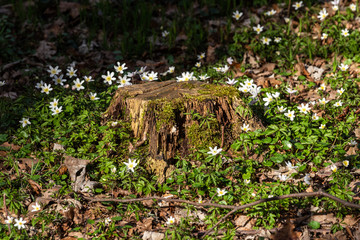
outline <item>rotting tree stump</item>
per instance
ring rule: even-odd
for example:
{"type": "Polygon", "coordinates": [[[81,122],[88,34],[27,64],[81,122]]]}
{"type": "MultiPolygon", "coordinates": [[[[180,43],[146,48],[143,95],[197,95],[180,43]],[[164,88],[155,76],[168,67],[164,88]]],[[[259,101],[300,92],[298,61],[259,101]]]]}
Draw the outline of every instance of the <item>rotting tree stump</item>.
{"type": "Polygon", "coordinates": [[[150,167],[161,178],[167,175],[162,174],[177,154],[186,155],[194,149],[201,149],[218,146],[225,148],[229,147],[233,141],[242,131],[243,123],[249,124],[252,130],[264,127],[249,107],[241,101],[238,90],[230,86],[223,86],[204,83],[198,81],[184,82],[177,82],[172,80],[163,82],[151,82],[119,88],[116,92],[109,107],[103,116],[105,121],[122,119],[130,121],[134,137],[139,139],[137,147],[148,140],[150,158],[148,163],[157,167],[150,167]]]}

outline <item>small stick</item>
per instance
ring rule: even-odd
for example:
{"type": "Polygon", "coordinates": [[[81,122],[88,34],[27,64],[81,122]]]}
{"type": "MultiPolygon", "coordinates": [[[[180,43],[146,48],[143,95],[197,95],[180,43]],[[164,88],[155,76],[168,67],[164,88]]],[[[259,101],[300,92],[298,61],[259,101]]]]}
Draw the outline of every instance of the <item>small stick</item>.
{"type": "MultiPolygon", "coordinates": [[[[212,203],[200,203],[187,200],[179,199],[174,199],[155,196],[150,197],[136,198],[123,199],[109,198],[96,198],[88,197],[84,196],[83,198],[92,202],[119,202],[123,203],[138,202],[146,200],[159,200],[168,202],[172,202],[185,203],[196,206],[209,207],[215,207],[227,209],[235,209],[239,210],[251,207],[259,204],[276,200],[280,200],[290,198],[313,197],[326,197],[338,202],[347,207],[352,208],[360,209],[360,205],[355,203],[348,202],[325,192],[326,191],[320,190],[316,192],[306,192],[290,194],[285,195],[277,196],[270,198],[261,199],[254,202],[243,205],[238,206],[232,205],[228,205],[212,203]]],[[[51,198],[45,198],[48,200],[56,200],[51,198]]]]}
{"type": "Polygon", "coordinates": [[[224,125],[222,125],[221,128],[221,143],[220,148],[223,148],[224,144],[224,125]]]}
{"type": "Polygon", "coordinates": [[[289,0],[288,11],[288,18],[290,16],[291,2],[291,0],[289,0]]]}
{"type": "MultiPolygon", "coordinates": [[[[6,206],[6,195],[4,192],[3,197],[4,211],[5,212],[7,217],[9,216],[9,213],[6,206]]],[[[11,229],[10,224],[6,224],[8,225],[9,234],[11,234],[11,229]]]]}

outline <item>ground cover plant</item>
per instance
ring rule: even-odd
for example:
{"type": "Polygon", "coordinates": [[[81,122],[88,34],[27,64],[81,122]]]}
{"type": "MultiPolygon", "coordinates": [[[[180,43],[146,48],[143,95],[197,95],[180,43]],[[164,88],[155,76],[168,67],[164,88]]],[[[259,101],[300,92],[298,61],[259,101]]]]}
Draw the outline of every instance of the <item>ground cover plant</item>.
{"type": "Polygon", "coordinates": [[[98,1],[13,1],[0,7],[0,66],[0,206],[1,212],[0,239],[311,239],[360,239],[359,216],[359,171],[360,57],[359,7],[357,1],[316,3],[311,1],[294,1],[277,2],[255,1],[248,3],[233,1],[182,1],[122,1],[118,2],[98,1]],[[134,135],[129,121],[116,119],[105,121],[103,116],[118,88],[135,87],[146,82],[171,80],[186,82],[201,81],[221,87],[229,86],[250,109],[236,109],[241,116],[258,115],[264,128],[253,129],[247,122],[242,125],[240,134],[227,148],[219,138],[199,136],[219,124],[212,114],[202,115],[196,112],[186,112],[195,123],[193,127],[199,130],[194,136],[200,143],[185,156],[178,154],[173,161],[174,169],[169,177],[161,181],[148,167],[148,141],[140,145],[134,135]]]}

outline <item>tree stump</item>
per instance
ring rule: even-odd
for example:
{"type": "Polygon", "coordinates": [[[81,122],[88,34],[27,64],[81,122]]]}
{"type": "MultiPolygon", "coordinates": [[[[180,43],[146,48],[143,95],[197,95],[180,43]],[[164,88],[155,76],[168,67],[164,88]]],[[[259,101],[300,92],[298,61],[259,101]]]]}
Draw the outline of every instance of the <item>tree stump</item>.
{"type": "MultiPolygon", "coordinates": [[[[205,149],[217,146],[225,148],[229,147],[233,141],[242,131],[243,123],[249,124],[252,130],[264,127],[249,107],[241,101],[238,90],[230,86],[223,86],[204,83],[198,81],[184,82],[178,82],[172,80],[163,82],[151,82],[119,88],[116,92],[109,107],[103,116],[104,121],[122,119],[130,121],[134,137],[139,139],[137,146],[148,140],[150,160],[159,161],[157,165],[162,165],[160,172],[170,163],[177,154],[185,155],[191,152],[191,149],[205,149]]],[[[159,174],[157,169],[153,170],[159,174]]]]}

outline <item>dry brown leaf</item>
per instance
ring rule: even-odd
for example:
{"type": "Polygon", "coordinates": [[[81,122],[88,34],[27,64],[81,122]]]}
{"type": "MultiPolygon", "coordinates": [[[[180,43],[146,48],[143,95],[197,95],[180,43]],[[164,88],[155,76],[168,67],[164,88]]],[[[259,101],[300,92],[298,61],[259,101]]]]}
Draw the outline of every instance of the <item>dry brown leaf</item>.
{"type": "Polygon", "coordinates": [[[79,16],[80,14],[80,9],[81,5],[79,3],[73,2],[60,1],[59,8],[60,12],[63,13],[67,12],[68,11],[70,12],[70,16],[73,18],[75,18],[79,16]]]}
{"type": "Polygon", "coordinates": [[[29,178],[28,182],[33,190],[36,194],[40,194],[41,192],[41,186],[37,183],[34,181],[30,179],[29,178]]]}
{"type": "Polygon", "coordinates": [[[176,42],[181,41],[186,41],[188,38],[186,34],[182,32],[178,34],[175,40],[176,42]]]}
{"type": "Polygon", "coordinates": [[[238,230],[249,230],[253,228],[256,220],[249,217],[245,215],[239,215],[235,220],[235,226],[236,226],[238,230]]]}
{"type": "Polygon", "coordinates": [[[13,4],[8,4],[0,6],[0,15],[9,15],[9,17],[12,13],[13,9],[13,4]]]}
{"type": "Polygon", "coordinates": [[[69,171],[70,176],[72,183],[73,181],[74,190],[75,192],[80,191],[84,188],[86,181],[85,177],[86,171],[86,166],[91,162],[88,160],[80,159],[65,155],[65,159],[64,163],[65,165],[69,171]]]}
{"type": "Polygon", "coordinates": [[[44,192],[42,192],[42,197],[40,197],[36,198],[36,202],[39,202],[43,204],[43,205],[47,205],[50,201],[50,198],[51,200],[53,194],[57,193],[61,188],[60,186],[54,186],[53,188],[49,189],[48,189],[44,192]]]}
{"type": "Polygon", "coordinates": [[[59,18],[48,27],[45,26],[44,34],[44,38],[47,39],[52,35],[56,37],[63,33],[65,25],[65,20],[64,22],[63,18],[59,18]]]}
{"type": "Polygon", "coordinates": [[[260,62],[260,58],[256,55],[253,54],[253,52],[249,51],[244,54],[243,59],[242,65],[250,64],[251,68],[256,69],[257,69],[260,67],[259,60],[260,62]]]}
{"type": "Polygon", "coordinates": [[[165,234],[164,233],[160,233],[156,232],[145,231],[143,235],[142,240],[161,240],[165,238],[165,234]]]}
{"type": "Polygon", "coordinates": [[[283,82],[279,80],[274,79],[276,78],[270,78],[260,77],[254,80],[258,86],[261,86],[263,88],[267,88],[271,86],[274,86],[279,85],[283,82]]]}
{"type": "Polygon", "coordinates": [[[1,147],[10,148],[10,150],[12,150],[17,151],[21,149],[21,146],[6,142],[5,142],[0,145],[1,147]]]}
{"type": "Polygon", "coordinates": [[[154,201],[150,199],[151,200],[147,200],[141,201],[142,204],[147,207],[152,207],[154,205],[154,201]]]}
{"type": "Polygon", "coordinates": [[[68,168],[64,165],[62,165],[59,169],[58,171],[60,176],[64,174],[68,171],[68,168]]]}
{"type": "Polygon", "coordinates": [[[312,25],[312,34],[313,34],[317,36],[321,36],[322,32],[321,33],[321,28],[320,24],[316,23],[312,25]]]}
{"type": "Polygon", "coordinates": [[[293,225],[290,221],[291,220],[287,220],[287,223],[274,235],[272,239],[275,240],[296,240],[300,239],[301,233],[299,232],[294,231],[295,229],[294,223],[293,225]]]}
{"type": "Polygon", "coordinates": [[[39,46],[37,49],[35,54],[34,55],[43,60],[50,59],[56,52],[56,46],[54,43],[43,40],[44,41],[40,41],[39,46]]]}
{"type": "Polygon", "coordinates": [[[358,217],[356,217],[352,215],[346,215],[342,222],[343,223],[349,226],[354,226],[358,221],[359,223],[359,221],[358,217]]]}
{"type": "Polygon", "coordinates": [[[355,231],[353,233],[354,238],[356,239],[360,239],[360,223],[358,223],[356,229],[355,227],[355,231]]]}
{"type": "Polygon", "coordinates": [[[53,150],[54,151],[64,151],[65,149],[63,145],[56,143],[54,143],[53,150]]]}
{"type": "Polygon", "coordinates": [[[221,47],[219,46],[221,45],[217,44],[214,46],[209,45],[207,49],[206,56],[206,62],[209,63],[214,62],[216,58],[215,52],[218,47],[221,47]]]}
{"type": "Polygon", "coordinates": [[[67,235],[70,235],[67,237],[75,237],[77,239],[81,238],[85,238],[85,236],[80,232],[71,232],[67,235]]]}
{"type": "Polygon", "coordinates": [[[275,63],[268,63],[264,64],[260,69],[263,71],[266,71],[271,72],[275,69],[276,65],[275,63]]]}
{"type": "Polygon", "coordinates": [[[311,187],[313,186],[310,186],[304,191],[309,192],[314,192],[313,188],[311,187]]]}
{"type": "Polygon", "coordinates": [[[315,58],[313,62],[313,65],[319,68],[324,69],[326,68],[326,60],[321,58],[315,58]]]}
{"type": "Polygon", "coordinates": [[[146,218],[141,221],[137,221],[136,225],[136,229],[141,232],[145,231],[146,230],[151,230],[152,228],[152,226],[153,218],[151,217],[147,218],[146,218]]]}
{"type": "Polygon", "coordinates": [[[162,65],[166,65],[167,63],[166,59],[162,59],[159,61],[148,60],[150,59],[146,60],[145,62],[140,60],[137,60],[136,63],[137,66],[146,67],[152,69],[154,69],[162,65]]]}
{"type": "Polygon", "coordinates": [[[311,240],[308,228],[306,227],[305,227],[302,233],[301,240],[311,240]]]}
{"type": "Polygon", "coordinates": [[[79,208],[75,208],[74,211],[74,216],[73,218],[74,224],[81,224],[85,221],[84,220],[85,215],[81,213],[80,212],[79,208]]]}
{"type": "Polygon", "coordinates": [[[26,165],[27,167],[32,168],[40,161],[38,159],[28,158],[19,158],[19,162],[20,161],[26,165]]]}
{"type": "Polygon", "coordinates": [[[327,213],[313,213],[313,214],[310,219],[310,221],[316,221],[320,223],[321,224],[335,224],[337,221],[337,219],[333,213],[325,214],[327,213]]]}
{"type": "Polygon", "coordinates": [[[356,128],[354,131],[354,133],[356,137],[356,138],[360,138],[360,128],[356,128]]]}
{"type": "Polygon", "coordinates": [[[12,99],[12,100],[17,99],[17,93],[15,92],[6,92],[1,94],[0,93],[0,97],[4,97],[12,99]]]}
{"type": "Polygon", "coordinates": [[[61,239],[62,240],[76,240],[79,238],[75,237],[70,236],[66,237],[61,239]]]}

